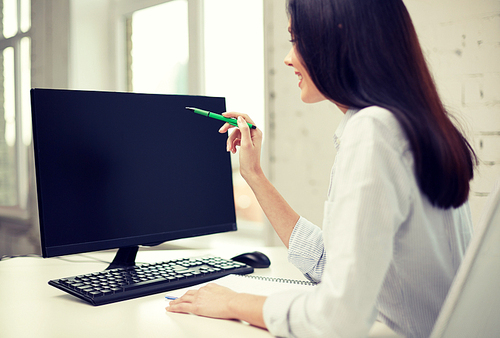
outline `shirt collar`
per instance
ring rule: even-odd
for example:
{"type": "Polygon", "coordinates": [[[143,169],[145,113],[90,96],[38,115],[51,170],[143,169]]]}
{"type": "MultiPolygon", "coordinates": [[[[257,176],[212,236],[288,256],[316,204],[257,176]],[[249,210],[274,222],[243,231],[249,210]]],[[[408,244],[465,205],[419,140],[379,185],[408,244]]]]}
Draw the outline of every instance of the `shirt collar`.
{"type": "Polygon", "coordinates": [[[359,111],[359,109],[349,108],[346,112],[340,123],[337,128],[334,135],[334,143],[337,150],[338,151],[340,146],[341,140],[343,133],[348,121],[355,113],[359,111]]]}

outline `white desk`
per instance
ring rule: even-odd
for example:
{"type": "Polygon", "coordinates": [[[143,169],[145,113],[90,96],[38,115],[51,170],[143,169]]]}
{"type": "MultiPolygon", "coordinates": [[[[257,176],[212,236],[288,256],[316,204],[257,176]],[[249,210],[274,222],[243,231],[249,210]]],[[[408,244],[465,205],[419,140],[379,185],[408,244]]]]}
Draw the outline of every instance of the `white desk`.
{"type": "MultiPolygon", "coordinates": [[[[47,284],[49,280],[104,270],[108,264],[93,260],[89,257],[112,261],[114,252],[101,252],[92,254],[67,256],[63,260],[56,258],[45,259],[39,258],[17,258],[0,261],[0,338],[39,337],[170,337],[271,337],[267,331],[233,320],[220,320],[190,315],[169,313],[164,310],[167,304],[163,293],[121,302],[95,307],[88,304],[47,284]]],[[[153,262],[184,257],[195,257],[205,255],[215,255],[227,258],[246,251],[231,249],[225,250],[185,250],[139,251],[136,262],[153,262]]],[[[256,248],[269,256],[272,263],[271,267],[266,269],[256,269],[255,274],[269,276],[299,279],[304,279],[301,273],[287,261],[285,247],[277,248],[256,248]]],[[[391,330],[378,322],[370,332],[370,337],[397,337],[391,330]]]]}

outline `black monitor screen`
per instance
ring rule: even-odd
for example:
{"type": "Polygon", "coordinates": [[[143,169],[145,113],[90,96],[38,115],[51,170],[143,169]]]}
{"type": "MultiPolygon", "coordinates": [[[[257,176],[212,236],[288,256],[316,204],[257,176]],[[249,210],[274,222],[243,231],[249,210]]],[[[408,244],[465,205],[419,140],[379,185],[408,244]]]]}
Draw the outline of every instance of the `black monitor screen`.
{"type": "Polygon", "coordinates": [[[32,89],[33,132],[39,213],[43,256],[48,257],[114,248],[158,244],[168,240],[236,230],[236,224],[230,155],[226,150],[227,135],[218,133],[221,122],[195,114],[184,107],[189,106],[220,113],[225,111],[225,99],[215,97],[42,89],[32,89]]]}

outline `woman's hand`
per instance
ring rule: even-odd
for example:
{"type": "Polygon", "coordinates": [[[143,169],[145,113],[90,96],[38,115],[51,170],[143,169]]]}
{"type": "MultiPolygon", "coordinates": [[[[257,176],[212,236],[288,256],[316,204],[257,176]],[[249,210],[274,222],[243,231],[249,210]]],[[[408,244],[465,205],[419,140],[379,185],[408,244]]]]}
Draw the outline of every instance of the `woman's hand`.
{"type": "MultiPolygon", "coordinates": [[[[259,129],[250,129],[247,124],[247,122],[254,124],[248,115],[231,112],[222,113],[223,116],[228,117],[237,118],[238,122],[238,129],[235,129],[229,136],[227,142],[227,151],[230,151],[234,154],[237,150],[238,145],[240,148],[239,160],[240,162],[240,174],[248,181],[254,175],[263,173],[260,164],[260,159],[262,139],[262,131],[259,129]]],[[[227,123],[220,128],[219,132],[224,133],[234,126],[227,123]]]]}
{"type": "Polygon", "coordinates": [[[242,293],[238,293],[230,289],[213,283],[210,283],[197,290],[192,290],[188,291],[181,297],[170,302],[166,310],[170,312],[185,313],[190,313],[202,316],[224,319],[236,319],[243,320],[253,325],[265,328],[265,325],[262,314],[263,305],[265,301],[266,297],[242,293]]]}
{"type": "Polygon", "coordinates": [[[166,310],[170,312],[192,313],[198,315],[209,317],[225,319],[233,319],[234,317],[229,308],[229,303],[237,294],[237,293],[225,287],[213,283],[209,283],[198,290],[192,290],[188,291],[181,297],[170,302],[166,310]]]}

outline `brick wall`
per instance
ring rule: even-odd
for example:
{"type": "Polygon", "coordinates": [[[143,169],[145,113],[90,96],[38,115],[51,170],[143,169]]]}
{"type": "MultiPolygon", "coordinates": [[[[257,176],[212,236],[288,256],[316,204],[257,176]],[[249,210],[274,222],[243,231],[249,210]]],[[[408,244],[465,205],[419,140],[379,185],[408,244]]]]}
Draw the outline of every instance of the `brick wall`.
{"type": "Polygon", "coordinates": [[[500,1],[496,0],[448,0],[428,1],[406,0],[405,2],[409,10],[441,95],[450,112],[455,116],[467,135],[480,160],[471,189],[470,200],[474,224],[477,224],[485,201],[494,183],[500,176],[500,1]]]}

